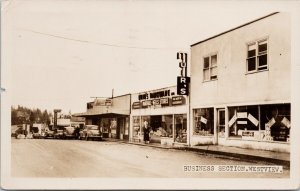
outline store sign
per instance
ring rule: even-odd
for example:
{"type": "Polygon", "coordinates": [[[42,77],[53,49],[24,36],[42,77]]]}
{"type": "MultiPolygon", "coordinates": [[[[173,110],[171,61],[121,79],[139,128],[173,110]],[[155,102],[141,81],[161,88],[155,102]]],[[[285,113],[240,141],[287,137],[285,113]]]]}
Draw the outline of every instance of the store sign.
{"type": "Polygon", "coordinates": [[[230,120],[228,123],[229,128],[230,127],[236,122],[237,118],[237,117],[235,114],[230,120]]]}
{"type": "Polygon", "coordinates": [[[161,105],[169,105],[169,98],[161,98],[160,101],[161,105]]]}
{"type": "Polygon", "coordinates": [[[259,122],[256,118],[249,113],[248,116],[249,121],[250,121],[256,126],[258,126],[259,122]]]}
{"type": "Polygon", "coordinates": [[[105,102],[105,106],[112,106],[112,99],[106,99],[105,102]]]}
{"type": "Polygon", "coordinates": [[[172,105],[180,105],[184,104],[185,100],[183,96],[174,96],[176,97],[172,97],[172,105]]]}
{"type": "Polygon", "coordinates": [[[242,136],[250,137],[254,137],[254,132],[252,131],[243,131],[242,134],[242,136]]]}
{"type": "Polygon", "coordinates": [[[155,105],[160,105],[160,99],[154,99],[153,101],[152,99],[152,104],[155,105]]]}
{"type": "Polygon", "coordinates": [[[93,101],[93,106],[112,106],[112,99],[95,99],[94,103],[93,101]]]}
{"type": "Polygon", "coordinates": [[[141,102],[133,102],[132,107],[132,109],[137,109],[141,108],[141,102]]]}
{"type": "Polygon", "coordinates": [[[187,53],[183,53],[179,52],[177,54],[177,60],[181,60],[179,62],[179,66],[181,70],[181,75],[177,77],[177,94],[180,95],[189,95],[189,89],[190,77],[187,76],[187,53]]]}
{"type": "Polygon", "coordinates": [[[290,128],[291,127],[290,122],[286,117],[284,117],[281,122],[283,124],[288,128],[290,128]]]}
{"type": "Polygon", "coordinates": [[[205,124],[207,124],[207,119],[201,116],[200,121],[205,124]]]}
{"type": "Polygon", "coordinates": [[[160,91],[152,92],[139,94],[138,97],[139,100],[144,100],[157,98],[166,97],[171,95],[171,91],[169,90],[162,90],[160,91]]]}
{"type": "Polygon", "coordinates": [[[243,125],[247,125],[247,121],[237,121],[237,124],[243,125]]]}
{"type": "Polygon", "coordinates": [[[152,105],[152,100],[144,100],[146,101],[142,101],[142,107],[147,107],[152,105]]]}
{"type": "Polygon", "coordinates": [[[247,112],[237,112],[237,118],[247,118],[247,112]]]}

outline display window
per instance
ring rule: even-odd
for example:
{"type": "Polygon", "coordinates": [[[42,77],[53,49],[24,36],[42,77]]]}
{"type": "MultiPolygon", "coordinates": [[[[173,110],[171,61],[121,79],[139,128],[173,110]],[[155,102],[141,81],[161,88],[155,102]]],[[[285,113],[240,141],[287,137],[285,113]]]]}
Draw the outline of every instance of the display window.
{"type": "Polygon", "coordinates": [[[229,136],[233,137],[237,137],[241,138],[243,133],[243,131],[258,131],[259,129],[259,115],[258,117],[259,111],[259,107],[257,106],[239,106],[237,107],[230,107],[228,108],[229,114],[229,136]]]}
{"type": "Polygon", "coordinates": [[[133,116],[133,137],[137,137],[139,135],[140,131],[140,127],[141,125],[140,120],[140,116],[133,116]]]}
{"type": "Polygon", "coordinates": [[[194,130],[193,134],[196,135],[209,136],[213,136],[214,132],[214,108],[202,108],[200,109],[194,109],[193,116],[194,114],[194,130]]]}
{"type": "Polygon", "coordinates": [[[151,116],[150,119],[150,123],[151,131],[152,129],[151,135],[154,140],[154,138],[167,137],[172,138],[173,136],[173,128],[172,124],[173,119],[172,115],[159,115],[155,116],[151,116]]]}
{"type": "Polygon", "coordinates": [[[291,113],[290,109],[290,104],[275,104],[273,105],[264,105],[260,106],[261,112],[261,119],[262,129],[264,130],[266,138],[268,136],[270,136],[269,140],[274,141],[290,142],[290,132],[291,124],[290,126],[291,117],[290,113],[291,113]]]}
{"type": "Polygon", "coordinates": [[[229,130],[229,136],[234,137],[251,140],[270,141],[275,141],[290,142],[290,122],[291,118],[290,113],[290,104],[272,104],[268,105],[243,106],[235,107],[228,107],[229,115],[229,120],[228,124],[229,130]]]}
{"type": "Polygon", "coordinates": [[[178,115],[174,115],[175,129],[175,141],[181,143],[187,143],[187,115],[185,114],[176,114],[178,115]]]}

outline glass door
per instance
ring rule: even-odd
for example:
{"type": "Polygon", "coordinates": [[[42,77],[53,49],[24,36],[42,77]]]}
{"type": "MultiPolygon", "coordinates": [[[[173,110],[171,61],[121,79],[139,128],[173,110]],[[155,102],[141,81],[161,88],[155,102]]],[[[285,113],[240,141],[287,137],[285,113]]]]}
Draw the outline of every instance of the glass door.
{"type": "Polygon", "coordinates": [[[217,128],[218,136],[221,137],[225,137],[225,109],[218,109],[217,122],[217,128]]]}

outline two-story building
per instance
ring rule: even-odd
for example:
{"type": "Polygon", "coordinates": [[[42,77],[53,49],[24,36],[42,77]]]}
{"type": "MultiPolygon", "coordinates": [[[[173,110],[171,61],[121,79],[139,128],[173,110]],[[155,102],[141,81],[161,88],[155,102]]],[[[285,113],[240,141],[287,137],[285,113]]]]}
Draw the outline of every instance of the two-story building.
{"type": "Polygon", "coordinates": [[[291,80],[290,76],[291,72],[291,35],[290,16],[286,13],[273,13],[271,14],[191,45],[191,93],[190,95],[191,145],[212,144],[278,151],[289,152],[289,135],[291,127],[290,123],[291,117],[291,80]]]}

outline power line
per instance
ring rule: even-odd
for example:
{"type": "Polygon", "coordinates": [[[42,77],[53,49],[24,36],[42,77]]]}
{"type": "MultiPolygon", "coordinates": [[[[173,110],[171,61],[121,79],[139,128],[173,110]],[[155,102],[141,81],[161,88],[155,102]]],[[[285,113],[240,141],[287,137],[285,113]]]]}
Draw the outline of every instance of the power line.
{"type": "Polygon", "coordinates": [[[74,38],[71,38],[63,36],[51,34],[28,29],[19,29],[21,30],[31,32],[37,34],[39,34],[45,36],[56,38],[72,41],[74,41],[82,43],[95,44],[103,46],[115,47],[120,48],[140,49],[158,50],[169,49],[181,49],[179,48],[166,48],[148,47],[130,46],[120,45],[116,44],[104,43],[96,42],[85,40],[78,39],[74,38]]]}

